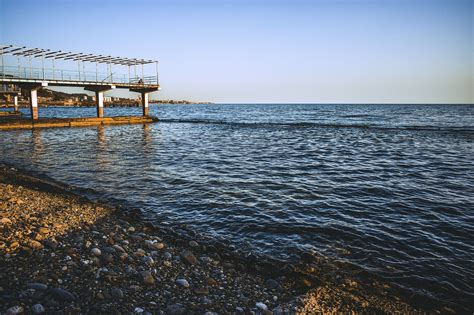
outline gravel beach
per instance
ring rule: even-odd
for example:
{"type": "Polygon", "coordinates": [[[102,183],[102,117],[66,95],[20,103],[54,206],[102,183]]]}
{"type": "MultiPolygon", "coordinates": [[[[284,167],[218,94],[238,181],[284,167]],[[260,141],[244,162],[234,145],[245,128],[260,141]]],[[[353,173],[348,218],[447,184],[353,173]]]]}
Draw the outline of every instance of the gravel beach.
{"type": "Polygon", "coordinates": [[[418,311],[392,293],[388,285],[372,281],[369,288],[354,278],[338,274],[337,267],[323,271],[324,265],[309,254],[296,266],[282,266],[256,261],[250,257],[241,257],[232,254],[233,250],[211,245],[189,231],[190,238],[179,238],[172,228],[142,221],[138,211],[88,200],[57,184],[34,177],[7,166],[0,166],[0,314],[58,313],[77,314],[87,313],[146,314],[303,314],[319,312],[389,312],[414,313],[418,311]]]}

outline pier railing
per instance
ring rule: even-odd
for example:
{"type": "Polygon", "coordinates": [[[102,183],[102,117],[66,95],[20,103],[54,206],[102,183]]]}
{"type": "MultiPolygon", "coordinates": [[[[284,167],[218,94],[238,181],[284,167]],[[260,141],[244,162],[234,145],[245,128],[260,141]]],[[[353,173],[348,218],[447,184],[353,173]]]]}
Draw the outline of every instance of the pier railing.
{"type": "Polygon", "coordinates": [[[133,76],[129,74],[118,73],[114,72],[110,73],[91,71],[87,71],[55,69],[28,67],[4,66],[0,70],[0,78],[5,79],[14,79],[58,81],[87,82],[122,84],[134,84],[139,85],[144,84],[159,85],[158,76],[133,76]]]}

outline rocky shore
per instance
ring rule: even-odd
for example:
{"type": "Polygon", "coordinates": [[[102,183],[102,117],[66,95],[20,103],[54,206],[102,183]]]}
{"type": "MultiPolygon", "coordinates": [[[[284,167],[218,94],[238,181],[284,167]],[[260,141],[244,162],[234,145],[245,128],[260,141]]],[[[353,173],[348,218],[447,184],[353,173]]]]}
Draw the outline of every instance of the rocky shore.
{"type": "Polygon", "coordinates": [[[388,285],[371,280],[370,289],[355,278],[338,273],[337,266],[323,270],[325,265],[309,253],[298,266],[274,265],[234,254],[234,250],[211,245],[189,231],[188,238],[179,237],[173,228],[143,221],[138,212],[87,200],[54,183],[44,181],[6,166],[0,166],[0,314],[58,313],[75,314],[89,313],[144,314],[303,314],[319,312],[356,312],[371,313],[390,312],[413,313],[417,311],[392,293],[388,285]]]}

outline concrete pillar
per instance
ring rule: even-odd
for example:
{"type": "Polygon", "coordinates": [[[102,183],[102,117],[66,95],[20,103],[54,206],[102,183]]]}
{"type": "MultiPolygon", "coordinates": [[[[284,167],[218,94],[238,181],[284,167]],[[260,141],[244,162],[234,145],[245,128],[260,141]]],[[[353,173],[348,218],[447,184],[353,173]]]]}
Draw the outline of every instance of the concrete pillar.
{"type": "Polygon", "coordinates": [[[103,118],[104,116],[104,92],[102,91],[96,91],[95,94],[96,99],[97,117],[99,118],[103,118]]]}
{"type": "Polygon", "coordinates": [[[14,97],[14,111],[17,112],[19,111],[18,98],[18,97],[16,94],[14,97]]]}
{"type": "Polygon", "coordinates": [[[135,89],[130,89],[131,92],[137,92],[141,94],[141,99],[143,112],[143,116],[148,116],[149,114],[149,105],[148,107],[149,101],[149,94],[158,90],[158,88],[139,88],[135,89]]]}
{"type": "Polygon", "coordinates": [[[31,116],[33,121],[38,120],[39,117],[38,112],[38,108],[37,91],[42,87],[48,86],[48,82],[40,82],[42,83],[24,84],[18,85],[21,89],[28,90],[30,94],[29,97],[30,108],[31,112],[31,116]]]}
{"type": "Polygon", "coordinates": [[[149,101],[149,97],[148,92],[143,92],[141,93],[141,97],[143,112],[143,116],[148,116],[149,114],[149,107],[148,105],[149,101]]]}
{"type": "Polygon", "coordinates": [[[30,98],[29,96],[31,114],[32,120],[38,120],[39,117],[38,112],[37,90],[38,89],[33,88],[31,89],[30,90],[30,98]]]}
{"type": "Polygon", "coordinates": [[[99,118],[103,118],[104,116],[104,92],[109,91],[107,90],[115,89],[115,85],[99,85],[97,86],[88,86],[84,88],[85,90],[89,91],[93,91],[95,94],[96,99],[97,117],[99,118]]]}

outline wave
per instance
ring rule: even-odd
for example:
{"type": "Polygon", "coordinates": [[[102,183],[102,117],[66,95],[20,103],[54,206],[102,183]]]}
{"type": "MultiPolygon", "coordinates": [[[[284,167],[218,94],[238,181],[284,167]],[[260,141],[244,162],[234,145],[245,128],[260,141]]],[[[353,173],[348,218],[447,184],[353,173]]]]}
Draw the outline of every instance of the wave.
{"type": "Polygon", "coordinates": [[[346,124],[328,123],[306,122],[242,122],[219,120],[193,119],[160,119],[159,121],[163,123],[177,123],[200,124],[204,124],[227,125],[243,127],[274,127],[297,128],[312,128],[316,127],[325,128],[348,128],[369,129],[392,130],[402,130],[425,131],[458,132],[474,133],[474,126],[432,126],[428,125],[424,126],[411,125],[407,126],[390,126],[362,124],[346,124]]]}

